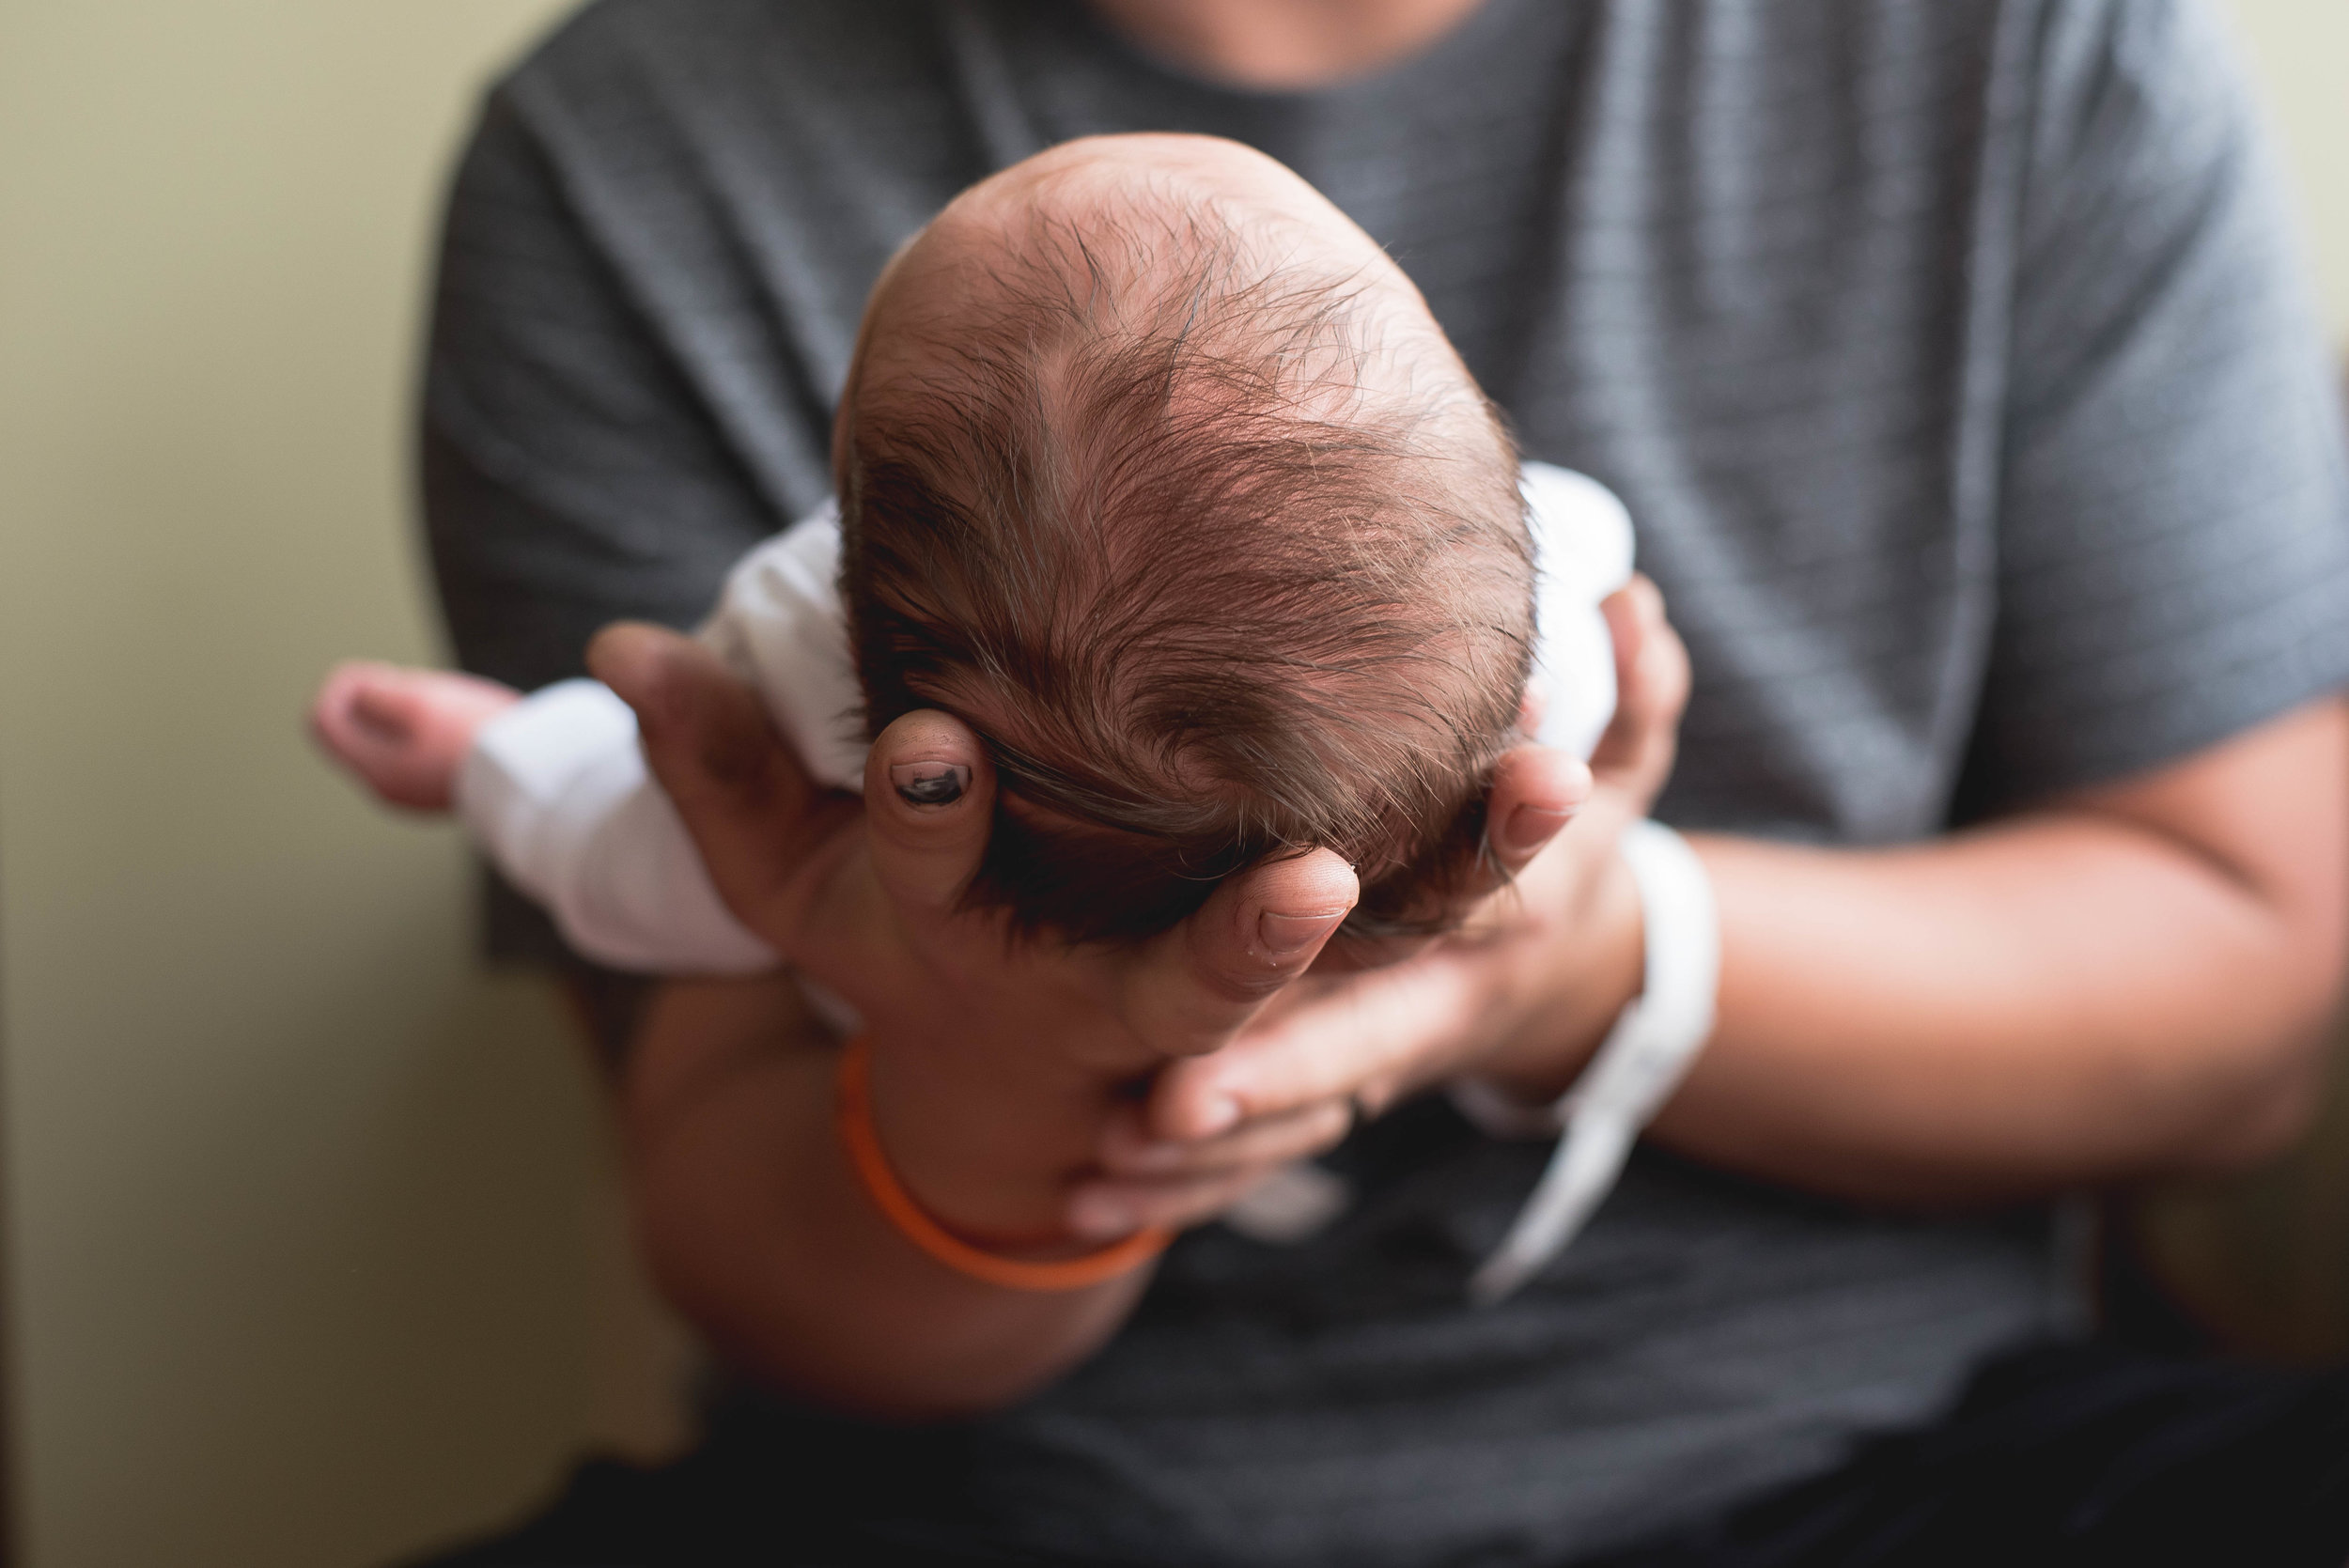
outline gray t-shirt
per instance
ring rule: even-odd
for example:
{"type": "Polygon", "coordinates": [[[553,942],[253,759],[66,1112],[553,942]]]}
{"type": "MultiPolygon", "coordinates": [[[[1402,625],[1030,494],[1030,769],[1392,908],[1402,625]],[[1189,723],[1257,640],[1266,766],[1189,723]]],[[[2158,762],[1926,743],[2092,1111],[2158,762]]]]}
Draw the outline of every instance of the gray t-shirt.
{"type": "MultiPolygon", "coordinates": [[[[2349,679],[2349,494],[2330,383],[2248,98],[2202,12],[2167,0],[1490,0],[1455,33],[1396,70],[1310,95],[1229,90],[1145,57],[1070,0],[603,0],[567,25],[493,92],[453,197],[428,376],[424,455],[431,545],[464,662],[523,686],[574,674],[586,634],[622,613],[690,624],[710,605],[726,564],[825,496],[827,429],[866,288],[891,249],[964,184],[1050,142],[1090,132],[1177,128],[1237,136],[1297,167],[1393,252],[1533,456],[1592,474],[1623,495],[1696,667],[1680,766],[1657,815],[1679,825],[1850,845],[1894,843],[2185,754],[2349,679]]],[[[1983,1352],[2058,1322],[2060,1291],[2038,1215],[1927,1220],[1800,1196],[1644,1152],[1584,1237],[1518,1297],[1472,1312],[1460,1287],[1532,1185],[1544,1151],[1486,1141],[1430,1100],[1366,1127],[1331,1158],[1361,1198],[1318,1240],[1283,1250],[1208,1226],[1179,1244],[1137,1316],[1100,1356],[1034,1401],[955,1436],[940,1532],[1130,1561],[1387,1564],[1551,1561],[1830,1464],[1859,1433],[1926,1414],[1983,1352]]],[[[794,1453],[889,1455],[885,1434],[832,1442],[814,1416],[794,1453]]],[[[855,1512],[848,1483],[790,1507],[855,1512]]]]}

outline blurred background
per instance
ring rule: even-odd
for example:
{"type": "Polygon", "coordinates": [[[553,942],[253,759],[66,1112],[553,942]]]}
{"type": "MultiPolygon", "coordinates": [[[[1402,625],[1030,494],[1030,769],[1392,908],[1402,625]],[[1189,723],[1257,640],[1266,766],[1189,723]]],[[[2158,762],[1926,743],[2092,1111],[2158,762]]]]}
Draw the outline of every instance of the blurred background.
{"type": "MultiPolygon", "coordinates": [[[[8,1535],[19,1568],[360,1568],[507,1516],[539,1495],[583,1445],[649,1454],[677,1440],[682,1345],[632,1271],[602,1110],[582,1043],[546,985],[474,962],[469,871],[451,832],[379,815],[312,757],[297,722],[310,687],[337,656],[437,660],[440,642],[410,518],[407,412],[439,188],[478,91],[568,0],[0,0],[0,1010],[8,1535]]],[[[2127,1226],[2192,1313],[2233,1344],[2300,1358],[2349,1356],[2349,1094],[2324,1131],[2274,1172],[2139,1203],[2127,1226]]],[[[2294,162],[2336,340],[2349,341],[2349,8],[2331,0],[2229,0],[2294,162]]]]}

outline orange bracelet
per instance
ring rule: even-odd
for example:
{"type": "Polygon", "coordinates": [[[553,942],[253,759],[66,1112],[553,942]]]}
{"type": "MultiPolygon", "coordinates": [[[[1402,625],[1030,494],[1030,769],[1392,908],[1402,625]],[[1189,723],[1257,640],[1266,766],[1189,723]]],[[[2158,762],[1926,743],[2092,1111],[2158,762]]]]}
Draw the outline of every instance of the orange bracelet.
{"type": "Polygon", "coordinates": [[[1086,1288],[1117,1278],[1156,1257],[1172,1240],[1171,1233],[1160,1227],[1148,1227],[1102,1250],[1075,1258],[1043,1262],[1014,1260],[983,1250],[957,1238],[938,1223],[902,1186],[881,1147],[873,1120],[869,1091],[869,1036],[858,1035],[842,1049],[837,1065],[836,1124],[841,1141],[863,1189],[894,1229],[906,1239],[935,1261],[968,1277],[1001,1287],[1034,1292],[1065,1292],[1086,1288]]]}

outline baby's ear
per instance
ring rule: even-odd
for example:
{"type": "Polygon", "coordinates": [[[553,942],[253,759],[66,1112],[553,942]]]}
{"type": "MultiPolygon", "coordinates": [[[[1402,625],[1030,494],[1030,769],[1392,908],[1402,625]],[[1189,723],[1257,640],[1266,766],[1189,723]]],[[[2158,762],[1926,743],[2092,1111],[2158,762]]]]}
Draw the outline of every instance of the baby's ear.
{"type": "Polygon", "coordinates": [[[1517,733],[1524,738],[1530,741],[1538,739],[1541,725],[1548,706],[1548,691],[1538,680],[1529,682],[1521,697],[1517,722],[1517,733]]]}

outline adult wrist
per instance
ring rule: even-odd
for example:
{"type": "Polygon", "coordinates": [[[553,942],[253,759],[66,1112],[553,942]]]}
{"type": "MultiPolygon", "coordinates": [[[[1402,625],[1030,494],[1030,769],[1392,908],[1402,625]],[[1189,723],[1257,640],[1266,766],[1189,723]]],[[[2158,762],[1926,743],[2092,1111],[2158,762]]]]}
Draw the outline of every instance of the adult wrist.
{"type": "Polygon", "coordinates": [[[1621,856],[1610,855],[1595,875],[1580,908],[1549,918],[1539,937],[1512,956],[1521,977],[1511,1013],[1519,1024],[1476,1064],[1475,1078],[1507,1099],[1547,1106],[1569,1089],[1644,984],[1644,922],[1638,884],[1621,856]]]}
{"type": "Polygon", "coordinates": [[[870,1092],[870,1037],[860,1033],[840,1048],[834,1072],[834,1126],[844,1152],[863,1191],[881,1217],[901,1237],[935,1262],[967,1278],[1003,1289],[1053,1294],[1088,1289],[1127,1276],[1155,1258],[1172,1237],[1161,1226],[1143,1229],[1110,1244],[1072,1254],[1057,1250],[1050,1256],[1022,1255],[1008,1249],[977,1245],[947,1225],[908,1189],[877,1135],[870,1092]]]}
{"type": "Polygon", "coordinates": [[[1093,1160],[1102,1125],[1112,1106],[1113,1086],[1031,1063],[1004,1060],[975,1041],[946,1048],[873,1035],[867,1075],[872,1127],[908,1195],[949,1231],[973,1245],[1016,1251],[1076,1248],[1064,1218],[1070,1191],[1093,1160]]]}
{"type": "Polygon", "coordinates": [[[1649,820],[1626,829],[1619,850],[1638,887],[1644,928],[1642,986],[1571,1088],[1543,1116],[1498,1103],[1471,1083],[1455,1091],[1459,1107],[1498,1137],[1557,1129],[1561,1135],[1549,1165],[1500,1246],[1470,1281],[1470,1297],[1486,1305],[1508,1296],[1568,1245],[1610,1191],[1637,1138],[1678,1083],[1714,1031],[1720,959],[1719,922],[1709,874],[1692,848],[1674,831],[1649,820]]]}

